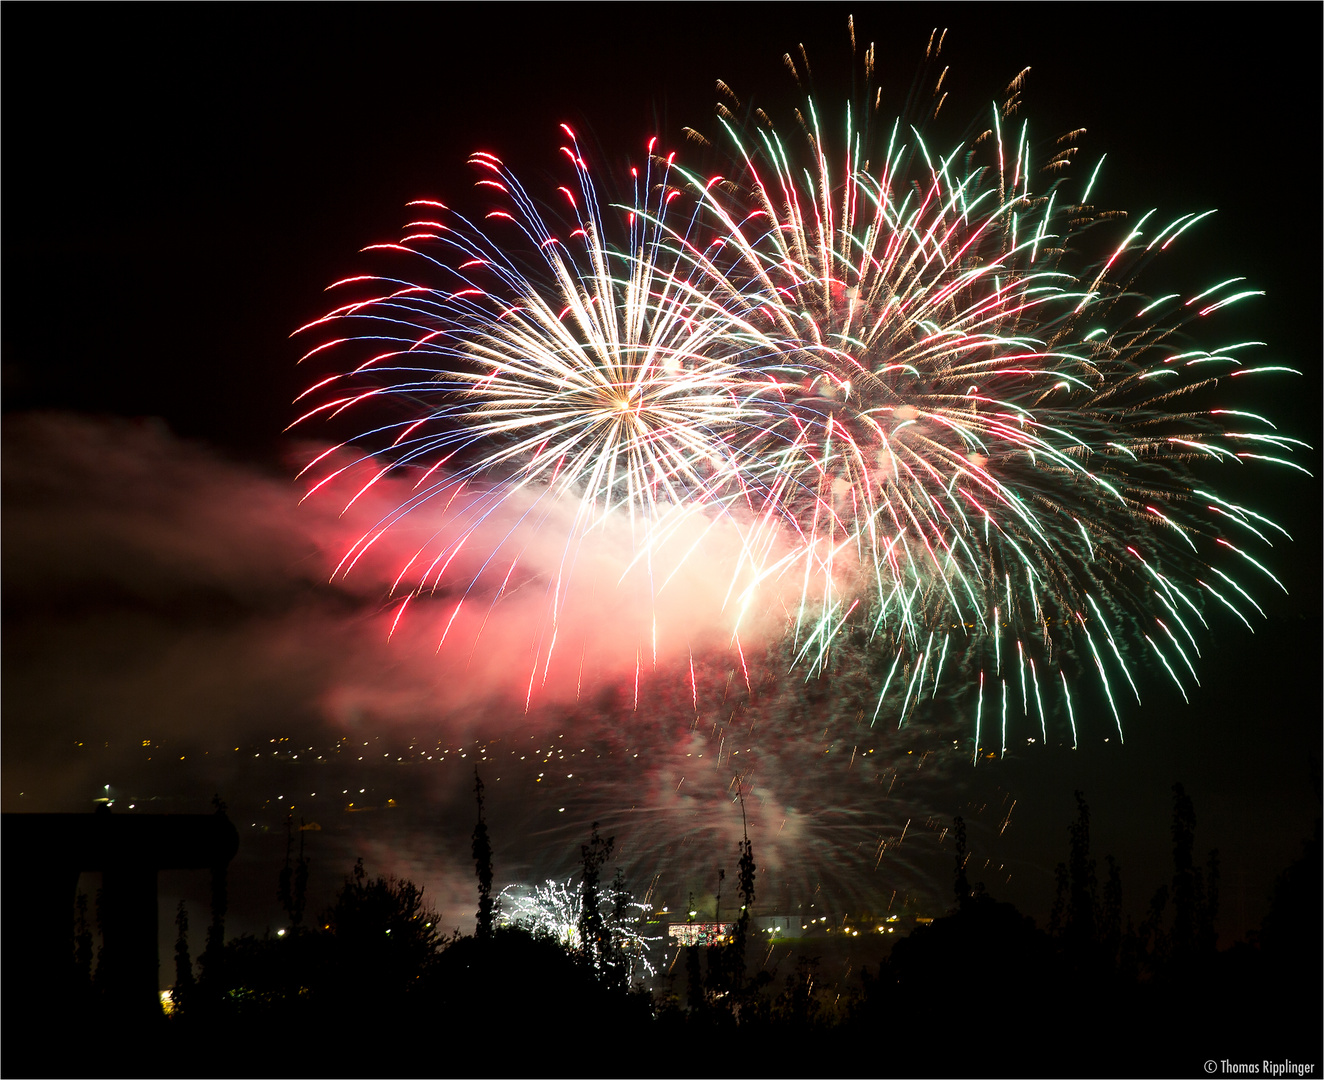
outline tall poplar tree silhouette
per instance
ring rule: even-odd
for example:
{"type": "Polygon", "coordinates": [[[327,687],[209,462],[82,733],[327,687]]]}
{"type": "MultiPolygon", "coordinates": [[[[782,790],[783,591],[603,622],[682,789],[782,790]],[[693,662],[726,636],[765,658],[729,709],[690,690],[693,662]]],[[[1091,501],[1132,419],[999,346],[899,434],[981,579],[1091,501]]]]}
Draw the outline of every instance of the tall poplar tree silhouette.
{"type": "Polygon", "coordinates": [[[587,966],[601,970],[605,965],[610,949],[599,904],[601,869],[611,856],[614,849],[614,836],[603,840],[598,833],[599,823],[594,821],[589,845],[581,845],[582,871],[579,928],[582,956],[587,966]]]}
{"type": "Polygon", "coordinates": [[[484,818],[484,786],[475,766],[475,791],[477,806],[477,821],[472,834],[472,850],[476,865],[476,873],[479,884],[479,903],[476,918],[476,936],[481,940],[491,940],[493,933],[496,906],[491,895],[493,881],[492,852],[488,831],[484,818]]]}

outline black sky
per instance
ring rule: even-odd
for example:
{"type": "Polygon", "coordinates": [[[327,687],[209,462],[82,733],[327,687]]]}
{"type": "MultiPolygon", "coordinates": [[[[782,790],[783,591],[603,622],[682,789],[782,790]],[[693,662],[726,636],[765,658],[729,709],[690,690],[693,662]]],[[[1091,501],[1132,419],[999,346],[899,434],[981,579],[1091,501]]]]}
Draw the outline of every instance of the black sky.
{"type": "MultiPolygon", "coordinates": [[[[682,126],[708,127],[719,77],[747,103],[782,105],[795,97],[780,56],[805,44],[819,98],[837,101],[850,87],[846,5],[244,5],[9,5],[4,8],[3,393],[6,432],[5,657],[5,809],[22,809],[13,789],[60,772],[43,746],[82,728],[88,697],[51,689],[114,666],[97,635],[120,634],[111,611],[188,607],[193,628],[234,610],[277,609],[316,585],[295,544],[287,561],[271,556],[298,519],[252,505],[289,480],[291,400],[304,386],[290,332],[326,308],[325,285],[360,268],[359,248],[395,236],[413,197],[467,198],[471,150],[495,150],[534,188],[555,173],[561,121],[575,127],[606,172],[640,157],[651,134],[680,147],[682,126]],[[240,572],[245,549],[178,492],[206,487],[224,519],[227,498],[242,499],[260,557],[240,572]],[[153,473],[133,497],[97,488],[98,466],[112,473],[119,452],[153,473]],[[178,543],[127,523],[137,497],[144,521],[171,521],[178,543]],[[167,430],[115,427],[114,418],[160,418],[167,430]],[[87,666],[50,659],[61,648],[89,655],[87,666]]],[[[946,26],[947,112],[957,134],[1029,66],[1022,113],[1042,139],[1084,126],[1083,160],[1108,153],[1098,201],[1137,212],[1157,205],[1165,218],[1216,206],[1218,213],[1173,263],[1172,274],[1243,275],[1268,293],[1237,317],[1303,377],[1263,404],[1282,430],[1320,446],[1321,8],[1301,6],[869,5],[855,19],[859,42],[879,41],[883,85],[898,107],[905,99],[933,26],[946,26]]],[[[1292,588],[1257,641],[1219,640],[1210,688],[1191,710],[1136,717],[1128,747],[1008,764],[994,779],[962,779],[960,800],[981,798],[981,783],[1020,799],[1000,849],[1028,909],[1042,902],[1048,867],[1062,856],[1076,786],[1094,799],[1102,851],[1112,841],[1146,891],[1163,875],[1169,784],[1184,779],[1204,814],[1200,845],[1221,847],[1243,911],[1224,918],[1233,937],[1257,918],[1272,880],[1317,816],[1320,730],[1320,504],[1318,479],[1273,480],[1261,497],[1298,541],[1275,565],[1292,588]]],[[[307,671],[274,694],[294,710],[301,688],[322,685],[307,671]]],[[[195,707],[198,696],[160,696],[159,709],[195,707]]],[[[80,791],[31,809],[77,809],[80,791]]],[[[1317,448],[1299,459],[1319,476],[1317,448]]]]}
{"type": "MultiPolygon", "coordinates": [[[[780,58],[804,42],[824,101],[847,86],[846,7],[825,4],[759,21],[746,6],[619,6],[610,17],[486,6],[311,10],[117,6],[64,20],[35,6],[8,9],[6,112],[6,408],[55,407],[167,418],[175,429],[244,452],[269,445],[288,419],[287,400],[300,386],[284,339],[292,327],[321,311],[323,285],[354,262],[361,245],[395,233],[408,198],[466,190],[472,178],[463,161],[473,149],[495,149],[523,174],[552,170],[563,120],[601,142],[607,167],[636,159],[650,134],[677,145],[682,125],[707,126],[719,77],[751,103],[788,102],[792,88],[780,58]]],[[[1042,139],[1085,126],[1087,156],[1108,153],[1103,192],[1119,206],[1160,205],[1166,214],[1218,207],[1216,239],[1240,273],[1271,288],[1256,317],[1297,337],[1274,344],[1297,354],[1316,329],[1295,307],[1312,289],[1318,267],[1302,237],[1317,237],[1318,12],[1303,4],[1261,14],[1221,6],[1189,27],[1171,13],[1152,28],[1100,7],[1049,18],[1032,7],[999,6],[988,11],[904,6],[859,18],[858,39],[879,41],[887,91],[898,105],[909,88],[933,24],[951,23],[943,51],[952,116],[972,121],[1020,69],[1031,67],[1023,111],[1042,139]]]]}

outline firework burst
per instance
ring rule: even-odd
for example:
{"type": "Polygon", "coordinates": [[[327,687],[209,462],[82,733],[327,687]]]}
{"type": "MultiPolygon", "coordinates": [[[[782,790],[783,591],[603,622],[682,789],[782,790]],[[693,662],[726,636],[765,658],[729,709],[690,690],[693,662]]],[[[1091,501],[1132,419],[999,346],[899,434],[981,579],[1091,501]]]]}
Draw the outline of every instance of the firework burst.
{"type": "MultiPolygon", "coordinates": [[[[739,122],[734,95],[719,110],[731,175],[704,175],[652,152],[629,200],[604,208],[571,132],[565,150],[577,184],[561,190],[563,229],[492,154],[474,155],[481,186],[503,200],[483,229],[432,201],[399,243],[375,247],[419,262],[429,282],[368,276],[337,283],[355,297],[303,330],[337,334],[307,357],[356,357],[311,388],[308,418],[369,414],[393,398],[405,408],[356,439],[358,460],[330,450],[310,465],[320,487],[371,462],[350,503],[397,469],[417,474],[413,489],[347,552],[340,573],[411,514],[440,522],[395,578],[396,622],[415,596],[443,600],[442,643],[467,604],[488,610],[529,581],[520,568],[534,534],[554,532],[559,558],[537,583],[548,595],[527,691],[547,674],[589,537],[624,536],[622,603],[649,610],[683,567],[723,549],[722,624],[750,684],[741,639],[769,611],[781,613],[784,661],[812,678],[851,662],[871,680],[869,722],[909,723],[945,684],[968,691],[974,751],[1006,750],[1011,726],[1044,740],[1077,740],[1070,673],[1097,678],[1120,736],[1123,698],[1140,699],[1142,656],[1186,695],[1213,609],[1247,623],[1259,609],[1247,580],[1282,588],[1254,549],[1285,533],[1268,518],[1216,492],[1213,467],[1259,463],[1299,468],[1285,456],[1297,445],[1263,417],[1220,400],[1227,389],[1287,368],[1254,362],[1259,341],[1197,346],[1193,331],[1221,309],[1257,294],[1234,277],[1192,294],[1141,295],[1137,275],[1207,214],[1168,221],[1100,212],[1091,201],[1099,169],[1072,185],[1073,133],[1038,158],[1027,127],[1013,120],[1018,81],[975,138],[939,147],[912,124],[884,120],[872,89],[865,108],[846,108],[839,137],[829,136],[809,99],[790,140],[760,110],[739,122]]],[[[657,659],[657,617],[643,620],[657,659]]]]}
{"type": "MultiPolygon", "coordinates": [[[[508,885],[499,894],[500,918],[504,925],[520,926],[537,935],[546,935],[573,952],[581,949],[580,927],[583,898],[572,880],[547,880],[543,885],[528,886],[508,885]]],[[[601,898],[599,906],[604,927],[624,959],[626,976],[629,981],[653,976],[656,971],[648,956],[651,946],[660,939],[639,932],[639,923],[651,909],[651,905],[635,901],[626,894],[618,892],[601,898]]]]}
{"type": "MultiPolygon", "coordinates": [[[[766,433],[748,378],[747,342],[762,339],[721,302],[730,288],[706,279],[707,293],[693,287],[666,215],[676,190],[665,180],[671,162],[660,162],[661,179],[634,173],[637,204],[606,222],[587,168],[568,128],[566,154],[578,176],[578,190],[558,189],[572,218],[559,238],[517,180],[491,154],[474,155],[481,188],[496,190],[512,207],[487,214],[515,235],[515,254],[438,202],[417,203],[437,219],[412,221],[402,242],[369,248],[413,255],[446,284],[428,288],[397,279],[355,276],[336,285],[369,292],[303,329],[344,328],[347,334],[312,351],[369,347],[370,353],[346,372],[321,380],[304,395],[319,402],[300,420],[366,411],[383,398],[406,399],[405,416],[354,438],[375,452],[344,458],[344,443],[320,455],[308,468],[325,470],[312,491],[347,475],[364,479],[346,502],[349,509],[394,470],[417,471],[413,492],[350,548],[336,573],[347,573],[394,525],[426,508],[444,522],[402,568],[391,591],[403,595],[395,620],[416,595],[450,599],[442,643],[468,602],[488,607],[524,584],[531,536],[555,534],[560,553],[548,585],[547,622],[531,672],[547,674],[574,579],[585,577],[585,539],[592,536],[625,550],[616,567],[620,578],[641,577],[643,605],[650,608],[664,584],[719,525],[730,526],[733,506],[747,505],[766,433]],[[470,574],[457,589],[452,569],[458,558],[470,574]]],[[[744,516],[737,531],[730,595],[738,595],[743,565],[756,565],[775,541],[744,516]]],[[[656,658],[656,617],[649,628],[656,658]]]]}

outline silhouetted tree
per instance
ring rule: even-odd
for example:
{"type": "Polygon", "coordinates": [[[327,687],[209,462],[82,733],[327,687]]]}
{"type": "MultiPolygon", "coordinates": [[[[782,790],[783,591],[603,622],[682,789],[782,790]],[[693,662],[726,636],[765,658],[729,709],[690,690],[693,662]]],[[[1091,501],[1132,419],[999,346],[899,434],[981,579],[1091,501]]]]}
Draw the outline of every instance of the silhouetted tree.
{"type": "Polygon", "coordinates": [[[965,906],[969,901],[971,894],[971,890],[966,871],[967,855],[967,839],[965,823],[962,817],[958,816],[954,820],[954,826],[956,834],[956,861],[954,879],[954,889],[956,901],[958,908],[965,906]]]}
{"type": "Polygon", "coordinates": [[[442,940],[438,915],[424,902],[424,890],[410,881],[387,877],[368,878],[361,857],[346,880],[324,921],[334,942],[334,954],[340,978],[377,992],[406,989],[430,965],[442,940]]]}
{"type": "Polygon", "coordinates": [[[1201,957],[1208,961],[1213,954],[1219,936],[1213,922],[1218,913],[1218,851],[1210,851],[1204,872],[1197,866],[1193,851],[1196,846],[1196,808],[1182,784],[1174,784],[1172,790],[1172,886],[1173,918],[1169,941],[1172,963],[1185,968],[1201,957]]]}
{"type": "Polygon", "coordinates": [[[1301,853],[1276,879],[1272,893],[1270,907],[1263,920],[1258,937],[1260,948],[1273,966],[1289,967],[1297,962],[1302,952],[1317,956],[1320,949],[1302,945],[1303,939],[1318,943],[1321,930],[1319,912],[1324,892],[1324,861],[1321,857],[1322,835],[1321,820],[1317,818],[1312,839],[1303,842],[1301,853]]]}
{"type": "Polygon", "coordinates": [[[293,896],[293,909],[291,913],[292,925],[297,929],[301,926],[307,902],[307,889],[309,873],[309,862],[305,855],[305,840],[307,829],[304,820],[300,819],[300,836],[299,855],[295,868],[293,896]]]}
{"type": "Polygon", "coordinates": [[[747,924],[755,898],[755,882],[756,866],[752,852],[752,845],[747,833],[740,845],[741,856],[738,865],[739,882],[738,891],[742,901],[742,910],[741,921],[747,924]]]}
{"type": "Polygon", "coordinates": [[[566,1032],[583,1032],[572,1050],[576,1075],[597,1075],[620,1069],[620,1054],[646,1048],[651,1019],[648,997],[611,990],[582,960],[551,935],[531,933],[525,926],[496,926],[490,942],[467,936],[451,942],[438,956],[415,1014],[423,1026],[435,1024],[439,1015],[472,1046],[492,1046],[500,1056],[500,1074],[539,1075],[555,1068],[556,1052],[566,1047],[566,1032]]]}
{"type": "MultiPolygon", "coordinates": [[[[691,941],[686,948],[687,1004],[692,1016],[703,1012],[706,1002],[701,963],[701,953],[698,945],[691,941]]],[[[694,920],[694,894],[690,892],[687,910],[687,922],[692,927],[694,920]]]]}
{"type": "Polygon", "coordinates": [[[1217,932],[1216,923],[1219,907],[1219,888],[1221,873],[1221,867],[1218,849],[1211,849],[1208,854],[1204,874],[1204,894],[1197,929],[1197,950],[1203,955],[1212,956],[1217,949],[1217,932]]]}
{"type": "Polygon", "coordinates": [[[726,996],[729,989],[729,981],[727,965],[730,955],[722,940],[720,912],[721,895],[725,872],[720,866],[717,870],[717,886],[715,896],[715,909],[714,920],[716,931],[713,939],[709,941],[707,949],[706,995],[710,1006],[719,1002],[729,1008],[730,1003],[726,996]]]}
{"type": "Polygon", "coordinates": [[[802,956],[798,959],[795,971],[787,977],[785,989],[773,1005],[772,1014],[775,1021],[792,1029],[803,1029],[813,1025],[820,1019],[821,1005],[814,992],[817,981],[819,958],[802,956]]]}
{"type": "Polygon", "coordinates": [[[484,818],[484,786],[475,766],[475,793],[477,805],[477,820],[472,835],[472,850],[476,865],[476,872],[479,884],[479,903],[476,916],[476,936],[481,940],[490,940],[493,933],[495,906],[491,893],[493,880],[492,853],[488,831],[484,818]]]}
{"type": "Polygon", "coordinates": [[[633,896],[626,886],[623,870],[618,868],[612,882],[611,903],[611,912],[606,925],[608,944],[605,963],[601,977],[605,985],[611,990],[624,992],[629,989],[630,975],[630,959],[625,951],[623,937],[619,932],[631,918],[630,906],[633,901],[633,896]]]}
{"type": "Polygon", "coordinates": [[[299,928],[304,915],[308,874],[308,866],[304,848],[305,821],[300,820],[300,834],[298,862],[293,861],[293,813],[287,816],[287,839],[285,863],[279,875],[278,897],[289,918],[292,927],[299,928]]]}
{"type": "Polygon", "coordinates": [[[1169,898],[1169,887],[1161,884],[1152,897],[1145,917],[1137,929],[1135,949],[1143,964],[1148,967],[1150,975],[1166,967],[1171,952],[1169,935],[1165,927],[1166,910],[1169,898]]]}
{"type": "Polygon", "coordinates": [[[1103,940],[1105,922],[1120,923],[1120,876],[1114,860],[1109,855],[1109,886],[1112,907],[1105,913],[1105,904],[1099,897],[1097,866],[1090,849],[1090,811],[1082,792],[1076,790],[1077,818],[1069,827],[1070,842],[1068,859],[1056,867],[1056,895],[1049,921],[1049,934],[1057,941],[1061,955],[1077,978],[1095,979],[1101,976],[1103,968],[1112,966],[1116,958],[1116,941],[1110,946],[1103,940]]]}
{"type": "Polygon", "coordinates": [[[177,936],[174,949],[175,965],[175,979],[172,994],[175,1009],[182,1013],[192,1001],[195,985],[195,980],[188,942],[189,921],[185,902],[180,899],[177,910],[176,917],[177,936]]]}
{"type": "Polygon", "coordinates": [[[740,857],[738,863],[737,884],[738,894],[742,902],[741,909],[728,949],[728,982],[730,990],[738,997],[745,988],[746,963],[749,929],[755,896],[756,870],[744,812],[743,794],[738,792],[742,813],[742,826],[743,838],[739,845],[740,857]]]}
{"type": "Polygon", "coordinates": [[[1324,894],[1324,860],[1321,848],[1321,821],[1317,818],[1312,838],[1306,841],[1298,857],[1279,875],[1272,890],[1270,907],[1261,924],[1257,942],[1255,975],[1244,984],[1254,986],[1258,1012],[1251,1015],[1257,1037],[1272,1036],[1276,1047],[1300,1046],[1301,1058],[1288,1049],[1278,1053],[1293,1053],[1293,1060],[1308,1060],[1307,1052],[1318,1056],[1320,1003],[1317,980],[1312,988],[1310,977],[1318,973],[1318,962],[1324,943],[1324,926],[1320,918],[1321,899],[1324,894]]]}
{"type": "Polygon", "coordinates": [[[1054,869],[1055,889],[1054,901],[1050,911],[1048,925],[1048,933],[1055,938],[1060,936],[1066,923],[1068,902],[1070,891],[1070,880],[1067,862],[1059,862],[1054,869]]]}
{"type": "Polygon", "coordinates": [[[1070,859],[1069,863],[1070,891],[1067,934],[1080,943],[1079,948],[1086,949],[1096,940],[1096,911],[1098,904],[1096,864],[1090,853],[1090,812],[1082,792],[1076,790],[1075,795],[1078,811],[1077,818],[1070,828],[1070,859]]]}
{"type": "MultiPolygon", "coordinates": [[[[202,985],[208,987],[210,994],[219,992],[224,980],[221,969],[224,962],[225,942],[225,920],[228,908],[227,866],[213,867],[211,874],[211,922],[208,929],[204,951],[201,958],[202,968],[202,985]]],[[[217,794],[211,799],[215,814],[223,817],[226,813],[226,805],[217,794]]]]}
{"type": "MultiPolygon", "coordinates": [[[[897,1030],[932,1028],[932,1002],[960,1000],[967,988],[982,979],[996,979],[999,993],[980,999],[981,1022],[995,1027],[1016,1021],[1027,1013],[1041,1016],[1057,972],[1051,939],[1010,904],[996,901],[977,888],[957,911],[918,928],[894,944],[890,956],[881,964],[879,980],[868,990],[875,1000],[871,1007],[875,1016],[897,1026],[897,1030]]],[[[975,1041],[963,1046],[954,1041],[946,1044],[943,1052],[955,1055],[938,1066],[943,1075],[980,1075],[975,1041]]]]}
{"type": "Polygon", "coordinates": [[[1196,821],[1192,800],[1186,795],[1182,784],[1178,783],[1173,786],[1173,811],[1172,828],[1174,869],[1172,883],[1172,896],[1174,912],[1171,934],[1173,959],[1185,960],[1194,952],[1202,890],[1199,870],[1193,865],[1194,832],[1196,821]]]}
{"type": "Polygon", "coordinates": [[[293,875],[292,852],[292,812],[286,814],[286,843],[284,864],[278,876],[277,898],[281,905],[288,913],[292,908],[293,904],[292,891],[293,875]]]}
{"type": "Polygon", "coordinates": [[[609,943],[604,932],[603,920],[599,906],[601,869],[611,856],[614,849],[614,837],[601,838],[598,831],[598,822],[593,822],[590,843],[581,846],[582,871],[581,888],[581,902],[578,927],[583,961],[592,967],[602,969],[609,953],[609,943]]]}
{"type": "Polygon", "coordinates": [[[73,960],[76,983],[81,989],[90,989],[92,981],[93,936],[88,917],[88,896],[79,890],[75,901],[74,946],[73,960]]]}
{"type": "Polygon", "coordinates": [[[94,991],[101,992],[105,990],[105,981],[107,977],[106,965],[104,964],[105,942],[106,904],[104,885],[97,889],[94,902],[95,918],[97,929],[97,935],[99,939],[96,950],[96,961],[95,966],[92,970],[92,984],[94,991]]]}
{"type": "Polygon", "coordinates": [[[1101,913],[1098,926],[1103,955],[1108,964],[1114,966],[1118,964],[1123,936],[1122,924],[1123,891],[1119,865],[1110,853],[1105,858],[1108,870],[1104,886],[1101,913]]]}

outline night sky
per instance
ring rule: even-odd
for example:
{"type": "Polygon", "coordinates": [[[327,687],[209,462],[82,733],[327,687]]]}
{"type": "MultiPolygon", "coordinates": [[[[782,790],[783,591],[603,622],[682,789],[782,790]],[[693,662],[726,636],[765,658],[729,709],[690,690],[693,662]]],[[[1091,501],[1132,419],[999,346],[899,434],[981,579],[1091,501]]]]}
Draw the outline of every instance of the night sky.
{"type": "MultiPolygon", "coordinates": [[[[328,586],[329,572],[358,533],[330,501],[298,505],[297,471],[324,432],[284,433],[306,381],[290,333],[331,306],[324,287],[363,268],[362,246],[396,237],[414,197],[474,207],[470,152],[495,151],[540,196],[561,184],[559,123],[570,123],[600,175],[620,175],[653,137],[686,153],[682,126],[710,130],[719,77],[746,101],[782,109],[796,97],[780,56],[805,44],[819,101],[835,107],[850,90],[846,7],[826,5],[621,5],[552,9],[505,6],[7,6],[4,135],[4,810],[82,811],[110,784],[116,811],[204,812],[219,792],[242,834],[235,928],[259,930],[279,917],[274,894],[286,809],[314,821],[315,887],[327,894],[354,860],[423,882],[450,924],[472,926],[471,764],[483,763],[500,882],[568,874],[593,820],[617,835],[636,889],[675,905],[734,860],[739,817],[716,776],[699,804],[660,801],[638,814],[639,791],[666,791],[674,760],[635,774],[637,757],[704,753],[702,728],[684,738],[612,695],[527,715],[479,660],[463,669],[386,635],[392,610],[372,572],[328,586]],[[372,813],[345,813],[359,789],[372,813]]],[[[766,725],[763,767],[781,801],[755,817],[751,835],[784,900],[834,906],[940,912],[950,898],[950,818],[965,814],[988,891],[1044,920],[1079,788],[1092,807],[1096,855],[1116,854],[1133,911],[1169,874],[1171,784],[1182,781],[1196,804],[1198,851],[1221,851],[1224,945],[1260,922],[1276,875],[1296,854],[1320,812],[1320,481],[1285,471],[1237,489],[1296,538],[1272,563],[1291,595],[1258,592],[1268,616],[1252,635],[1237,623],[1217,624],[1189,705],[1156,683],[1145,708],[1128,710],[1124,747],[1098,724],[1078,748],[1020,746],[1004,761],[941,763],[884,806],[821,766],[798,729],[766,725]],[[874,844],[907,824],[915,835],[875,858],[874,844]]],[[[1274,360],[1305,372],[1256,399],[1281,431],[1313,444],[1295,459],[1320,476],[1320,9],[1315,5],[1167,9],[1154,26],[1127,7],[874,6],[855,22],[859,42],[878,41],[885,100],[905,101],[933,26],[947,25],[945,131],[958,138],[1021,69],[1031,67],[1021,112],[1041,140],[1084,126],[1082,162],[1108,155],[1094,201],[1134,212],[1219,210],[1156,272],[1183,283],[1242,275],[1267,294],[1242,306],[1222,329],[1269,342],[1274,360]]],[[[181,874],[162,886],[202,903],[207,883],[181,874]]],[[[921,746],[878,736],[868,745],[898,762],[921,746]]]]}

